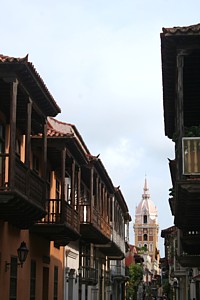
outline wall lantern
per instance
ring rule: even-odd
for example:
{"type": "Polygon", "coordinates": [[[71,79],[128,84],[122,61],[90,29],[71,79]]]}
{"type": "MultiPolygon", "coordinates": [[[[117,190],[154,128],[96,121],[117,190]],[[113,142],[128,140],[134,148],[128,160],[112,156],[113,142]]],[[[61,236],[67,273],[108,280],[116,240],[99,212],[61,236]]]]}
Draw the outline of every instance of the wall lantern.
{"type": "MultiPolygon", "coordinates": [[[[25,262],[29,251],[27,247],[25,242],[23,241],[20,246],[17,250],[19,263],[16,265],[23,267],[23,263],[25,262]]],[[[5,265],[5,270],[7,271],[9,266],[10,266],[11,263],[8,263],[6,260],[5,265]]]]}
{"type": "Polygon", "coordinates": [[[188,270],[188,275],[189,283],[191,283],[193,278],[193,269],[192,268],[188,270]]]}

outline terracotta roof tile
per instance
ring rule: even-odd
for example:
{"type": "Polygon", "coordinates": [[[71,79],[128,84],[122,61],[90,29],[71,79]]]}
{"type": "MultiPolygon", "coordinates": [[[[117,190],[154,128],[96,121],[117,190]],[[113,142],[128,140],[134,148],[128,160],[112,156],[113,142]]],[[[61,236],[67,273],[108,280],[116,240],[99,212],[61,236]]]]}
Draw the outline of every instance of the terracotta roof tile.
{"type": "Polygon", "coordinates": [[[0,54],[0,62],[9,62],[7,63],[11,62],[9,63],[16,62],[21,62],[19,63],[24,62],[28,62],[28,55],[26,55],[26,56],[22,58],[18,58],[7,56],[0,54]]]}
{"type": "Polygon", "coordinates": [[[52,129],[49,128],[47,131],[47,136],[50,137],[74,137],[74,134],[72,133],[66,133],[60,132],[56,130],[52,129]]]}
{"type": "Polygon", "coordinates": [[[164,28],[164,27],[162,28],[163,34],[177,35],[180,34],[200,34],[200,23],[198,24],[187,26],[180,27],[180,26],[169,28],[164,28]]]}

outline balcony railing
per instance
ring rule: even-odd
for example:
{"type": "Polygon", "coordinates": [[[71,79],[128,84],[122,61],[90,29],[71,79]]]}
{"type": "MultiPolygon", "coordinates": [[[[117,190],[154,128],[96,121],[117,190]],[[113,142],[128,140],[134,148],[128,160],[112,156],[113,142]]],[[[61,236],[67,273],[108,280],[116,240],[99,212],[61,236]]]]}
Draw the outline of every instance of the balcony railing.
{"type": "Polygon", "coordinates": [[[81,274],[80,272],[81,278],[80,276],[82,283],[87,283],[89,285],[96,285],[98,281],[98,270],[94,268],[88,267],[83,266],[82,268],[81,266],[81,274]]]}
{"type": "Polygon", "coordinates": [[[32,202],[36,203],[41,206],[44,207],[43,195],[44,187],[44,180],[38,176],[35,172],[31,170],[17,157],[15,159],[15,163],[14,168],[15,173],[14,180],[11,182],[9,178],[9,154],[0,154],[0,191],[13,192],[18,192],[23,196],[27,198],[32,200],[32,202]]]}
{"type": "Polygon", "coordinates": [[[86,203],[84,204],[80,204],[80,223],[83,224],[92,224],[97,230],[101,231],[104,235],[110,239],[111,229],[109,224],[105,219],[95,207],[91,207],[90,203],[86,203]]]}
{"type": "Polygon", "coordinates": [[[123,238],[119,235],[115,229],[113,229],[112,232],[112,240],[120,249],[124,254],[125,252],[125,242],[124,238],[123,238]]]}
{"type": "Polygon", "coordinates": [[[112,265],[111,263],[110,267],[112,276],[125,276],[125,265],[112,265]]]}
{"type": "Polygon", "coordinates": [[[77,231],[79,231],[79,222],[78,211],[77,211],[70,205],[65,201],[63,201],[60,199],[50,199],[46,200],[46,210],[47,214],[46,215],[39,223],[48,224],[61,224],[66,223],[77,231]]]}

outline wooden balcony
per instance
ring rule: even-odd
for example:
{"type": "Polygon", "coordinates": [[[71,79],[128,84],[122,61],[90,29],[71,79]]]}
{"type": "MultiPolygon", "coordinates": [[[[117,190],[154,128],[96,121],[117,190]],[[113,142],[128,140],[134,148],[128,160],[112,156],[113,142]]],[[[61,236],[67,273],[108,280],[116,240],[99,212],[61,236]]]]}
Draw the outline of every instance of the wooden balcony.
{"type": "Polygon", "coordinates": [[[125,279],[125,266],[121,265],[112,265],[110,266],[111,270],[111,276],[113,280],[122,281],[126,280],[125,279]]]}
{"type": "Polygon", "coordinates": [[[176,188],[175,215],[175,219],[174,221],[176,226],[181,229],[188,230],[200,230],[199,214],[200,208],[200,178],[193,178],[195,179],[190,179],[182,180],[176,183],[176,188]]]}
{"type": "Polygon", "coordinates": [[[50,241],[54,241],[57,246],[63,246],[67,245],[70,241],[74,241],[80,237],[79,230],[79,215],[77,211],[65,201],[63,201],[60,199],[50,199],[46,201],[46,217],[41,220],[32,226],[31,231],[40,235],[46,238],[50,241]]]}
{"type": "Polygon", "coordinates": [[[0,218],[13,224],[20,228],[27,228],[35,222],[45,216],[44,198],[45,182],[33,171],[27,168],[25,164],[18,159],[17,155],[14,161],[14,176],[12,180],[10,179],[9,166],[9,154],[0,154],[0,218]]]}
{"type": "Polygon", "coordinates": [[[182,267],[200,267],[200,255],[191,255],[183,254],[185,255],[181,255],[177,257],[178,262],[179,262],[182,267]]]}
{"type": "Polygon", "coordinates": [[[91,242],[97,244],[104,244],[108,243],[111,239],[111,229],[109,224],[105,219],[100,213],[95,207],[91,207],[91,205],[86,203],[84,204],[82,203],[79,205],[80,209],[80,231],[82,238],[88,240],[86,241],[91,242]]]}
{"type": "Polygon", "coordinates": [[[181,230],[181,237],[180,235],[181,244],[183,251],[190,255],[200,255],[200,231],[194,230],[181,230]]]}
{"type": "Polygon", "coordinates": [[[92,285],[96,285],[98,282],[98,270],[94,268],[82,266],[80,270],[80,279],[82,284],[92,285]]]}

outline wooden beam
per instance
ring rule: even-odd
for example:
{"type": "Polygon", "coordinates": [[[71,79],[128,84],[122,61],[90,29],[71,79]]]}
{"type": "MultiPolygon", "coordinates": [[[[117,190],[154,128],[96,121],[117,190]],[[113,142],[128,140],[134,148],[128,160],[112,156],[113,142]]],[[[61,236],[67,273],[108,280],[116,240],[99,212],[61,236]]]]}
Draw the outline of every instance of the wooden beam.
{"type": "Polygon", "coordinates": [[[17,102],[17,95],[18,81],[16,80],[11,83],[11,90],[10,109],[10,149],[9,153],[10,157],[9,164],[9,180],[10,188],[11,190],[14,186],[15,172],[15,158],[16,138],[16,122],[17,102]]]}
{"type": "Polygon", "coordinates": [[[31,146],[31,122],[32,106],[32,101],[29,97],[29,103],[27,105],[27,123],[26,134],[26,138],[25,155],[25,162],[28,168],[30,168],[30,162],[31,146]]]}

